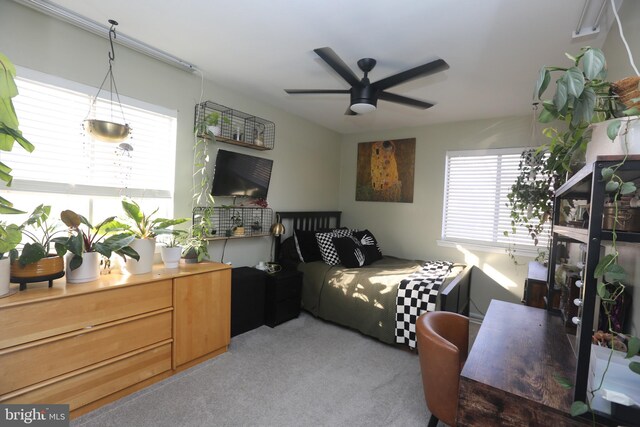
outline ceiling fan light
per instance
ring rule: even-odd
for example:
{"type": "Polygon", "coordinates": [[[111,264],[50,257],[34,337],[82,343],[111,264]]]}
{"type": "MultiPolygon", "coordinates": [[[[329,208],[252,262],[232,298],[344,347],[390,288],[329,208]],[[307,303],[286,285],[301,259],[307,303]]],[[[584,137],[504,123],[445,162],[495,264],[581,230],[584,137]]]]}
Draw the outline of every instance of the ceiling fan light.
{"type": "Polygon", "coordinates": [[[361,103],[355,103],[350,106],[350,109],[354,112],[358,114],[365,114],[373,111],[376,110],[376,106],[372,104],[368,103],[364,103],[360,102],[361,103]]]}

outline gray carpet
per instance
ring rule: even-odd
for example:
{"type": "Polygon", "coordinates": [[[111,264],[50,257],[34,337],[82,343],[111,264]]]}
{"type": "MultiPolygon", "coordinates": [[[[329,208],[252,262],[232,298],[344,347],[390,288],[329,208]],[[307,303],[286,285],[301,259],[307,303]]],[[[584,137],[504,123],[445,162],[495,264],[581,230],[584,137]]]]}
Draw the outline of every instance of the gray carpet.
{"type": "Polygon", "coordinates": [[[233,338],[228,352],[145,389],[76,419],[71,425],[87,427],[128,426],[337,426],[425,426],[430,415],[425,405],[417,354],[378,342],[353,331],[330,324],[303,313],[300,317],[272,329],[264,326],[233,338]]]}

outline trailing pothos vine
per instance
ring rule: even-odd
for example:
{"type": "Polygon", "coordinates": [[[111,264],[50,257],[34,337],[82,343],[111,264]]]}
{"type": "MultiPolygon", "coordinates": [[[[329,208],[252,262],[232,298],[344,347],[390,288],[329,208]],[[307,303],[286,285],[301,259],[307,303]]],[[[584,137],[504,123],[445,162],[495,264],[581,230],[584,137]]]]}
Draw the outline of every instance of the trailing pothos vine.
{"type": "MultiPolygon", "coordinates": [[[[547,162],[548,156],[544,150],[538,149],[530,149],[523,152],[518,167],[519,173],[507,196],[507,205],[510,209],[511,225],[511,234],[516,234],[518,227],[524,227],[536,246],[538,245],[540,236],[544,234],[548,237],[549,231],[544,225],[550,220],[553,209],[553,194],[558,178],[547,162]]],[[[510,248],[507,254],[516,262],[515,255],[517,250],[510,248]]],[[[545,251],[538,251],[539,257],[535,259],[542,261],[546,255],[545,251]]],[[[509,236],[509,231],[504,231],[505,238],[509,236]]]]}
{"type": "MultiPolygon", "coordinates": [[[[195,254],[199,262],[209,257],[207,237],[212,226],[210,218],[213,210],[214,200],[209,191],[210,181],[208,170],[209,158],[209,154],[208,145],[211,139],[215,142],[215,136],[207,130],[205,121],[199,121],[194,128],[194,135],[192,183],[192,213],[196,206],[205,206],[204,210],[200,211],[199,215],[201,215],[197,224],[194,217],[194,222],[191,226],[188,233],[181,243],[184,247],[183,251],[183,255],[195,254]]],[[[205,107],[201,104],[201,108],[205,107]]]]}

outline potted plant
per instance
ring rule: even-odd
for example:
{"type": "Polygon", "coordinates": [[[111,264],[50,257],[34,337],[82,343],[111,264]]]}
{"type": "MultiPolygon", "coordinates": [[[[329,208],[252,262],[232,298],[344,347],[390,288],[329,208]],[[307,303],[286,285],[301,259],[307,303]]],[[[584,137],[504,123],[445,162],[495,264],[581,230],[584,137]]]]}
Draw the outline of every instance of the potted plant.
{"type": "Polygon", "coordinates": [[[236,211],[234,209],[234,213],[231,217],[232,229],[232,234],[235,236],[244,236],[245,232],[245,230],[242,215],[236,211]]]}
{"type": "Polygon", "coordinates": [[[181,259],[183,248],[179,243],[178,236],[182,235],[187,233],[183,230],[179,230],[180,233],[177,233],[170,238],[161,248],[161,257],[164,264],[165,268],[170,269],[178,268],[180,259],[181,259]]]}
{"type": "MultiPolygon", "coordinates": [[[[210,132],[215,137],[221,136],[222,130],[220,124],[220,112],[214,111],[205,116],[205,121],[207,128],[208,132],[210,132]]],[[[229,123],[229,121],[226,117],[222,119],[226,122],[224,123],[229,123]]]]}
{"type": "MultiPolygon", "coordinates": [[[[18,96],[18,90],[14,80],[16,73],[15,67],[9,59],[0,52],[0,150],[5,151],[12,151],[15,141],[28,152],[32,152],[35,148],[28,140],[23,137],[22,133],[19,129],[19,124],[11,98],[18,96]]],[[[12,207],[12,203],[0,196],[0,214],[25,213],[12,207]]],[[[10,186],[12,181],[11,168],[0,161],[0,179],[10,186]]]]}
{"type": "Polygon", "coordinates": [[[15,249],[11,250],[11,272],[12,280],[16,281],[25,280],[25,282],[48,280],[44,278],[63,275],[64,267],[64,261],[58,254],[51,253],[53,240],[56,235],[62,233],[64,230],[57,230],[57,225],[47,223],[52,207],[42,204],[36,207],[24,223],[20,226],[23,236],[30,240],[22,246],[21,250],[15,249]]]}
{"type": "MultiPolygon", "coordinates": [[[[542,101],[542,109],[537,120],[543,123],[562,122],[560,127],[547,127],[542,133],[550,140],[530,155],[533,163],[526,161],[520,163],[520,175],[508,198],[511,209],[512,225],[524,224],[529,230],[530,235],[536,244],[538,234],[549,217],[553,192],[546,190],[540,176],[551,181],[556,189],[565,181],[567,173],[573,172],[584,164],[587,150],[589,161],[595,160],[597,150],[592,140],[595,125],[596,140],[611,141],[627,137],[631,133],[628,120],[621,128],[621,117],[632,116],[640,113],[636,107],[626,108],[614,91],[615,85],[606,80],[607,71],[606,60],[600,49],[584,47],[577,56],[565,54],[572,62],[570,67],[545,66],[541,68],[535,87],[534,98],[542,101]],[[552,73],[559,73],[552,98],[546,100],[542,98],[549,87],[552,73]],[[530,177],[532,170],[536,170],[540,175],[530,177]],[[605,121],[601,126],[597,124],[605,121]]],[[[637,101],[631,98],[629,102],[637,101]]]]}
{"type": "Polygon", "coordinates": [[[6,255],[16,247],[22,241],[22,232],[19,226],[14,224],[7,224],[3,222],[0,222],[0,296],[9,293],[10,287],[10,260],[6,255]]]}
{"type": "Polygon", "coordinates": [[[115,216],[109,217],[94,227],[85,217],[70,210],[61,211],[61,219],[68,228],[71,235],[64,237],[57,237],[53,239],[58,255],[65,256],[65,267],[68,283],[78,283],[95,280],[100,276],[100,254],[108,258],[114,253],[120,255],[125,261],[127,256],[137,260],[140,256],[130,245],[135,237],[125,230],[120,223],[115,220],[115,216]]]}
{"type": "Polygon", "coordinates": [[[618,101],[618,97],[612,90],[612,83],[606,80],[607,71],[606,60],[600,49],[584,47],[577,56],[566,55],[573,63],[571,67],[546,66],[541,69],[535,88],[534,96],[542,101],[542,110],[538,119],[542,123],[560,121],[564,123],[566,130],[560,130],[556,128],[546,128],[543,133],[551,140],[545,147],[548,152],[550,169],[560,174],[572,171],[583,156],[591,139],[592,124],[619,117],[636,114],[618,101]],[[552,99],[544,100],[541,98],[549,86],[552,72],[560,72],[552,99]]]}
{"type": "Polygon", "coordinates": [[[187,222],[187,218],[170,219],[162,218],[153,218],[159,209],[155,209],[150,215],[145,214],[137,203],[130,199],[124,198],[122,201],[122,206],[126,216],[125,222],[135,240],[130,244],[140,255],[139,259],[135,260],[127,260],[126,265],[127,271],[132,274],[140,274],[149,273],[152,268],[156,242],[155,238],[159,235],[168,234],[174,235],[178,232],[169,227],[187,222]]]}
{"type": "Polygon", "coordinates": [[[209,257],[208,248],[208,241],[204,237],[200,236],[196,231],[185,236],[181,242],[182,248],[182,257],[186,263],[198,263],[209,257]]]}

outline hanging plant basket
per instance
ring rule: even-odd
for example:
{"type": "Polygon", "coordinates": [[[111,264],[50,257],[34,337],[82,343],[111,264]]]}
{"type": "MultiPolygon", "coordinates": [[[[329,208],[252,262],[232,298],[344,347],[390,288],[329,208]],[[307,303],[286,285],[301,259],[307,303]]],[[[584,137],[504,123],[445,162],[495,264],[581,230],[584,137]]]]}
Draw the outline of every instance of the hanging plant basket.
{"type": "Polygon", "coordinates": [[[619,101],[628,108],[636,107],[640,109],[640,101],[634,101],[632,100],[640,98],[640,76],[632,76],[614,82],[611,86],[612,91],[619,97],[619,101]]]}
{"type": "Polygon", "coordinates": [[[106,142],[120,142],[127,138],[130,132],[130,128],[128,124],[124,124],[96,119],[88,119],[84,121],[84,128],[95,139],[106,142]]]}

